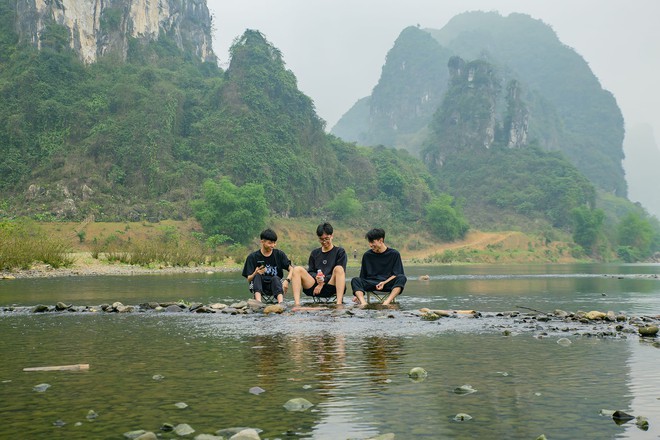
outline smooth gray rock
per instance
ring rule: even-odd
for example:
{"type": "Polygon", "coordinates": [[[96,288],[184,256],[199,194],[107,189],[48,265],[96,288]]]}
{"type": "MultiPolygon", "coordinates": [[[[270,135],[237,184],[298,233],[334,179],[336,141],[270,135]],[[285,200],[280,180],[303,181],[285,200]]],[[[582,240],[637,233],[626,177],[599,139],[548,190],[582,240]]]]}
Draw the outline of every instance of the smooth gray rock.
{"type": "Polygon", "coordinates": [[[184,423],[182,424],[176,425],[173,432],[180,436],[184,436],[189,435],[195,432],[195,431],[190,425],[184,423]]]}
{"type": "Polygon", "coordinates": [[[249,428],[241,431],[230,437],[230,440],[260,440],[260,437],[257,431],[253,429],[249,428]]]}

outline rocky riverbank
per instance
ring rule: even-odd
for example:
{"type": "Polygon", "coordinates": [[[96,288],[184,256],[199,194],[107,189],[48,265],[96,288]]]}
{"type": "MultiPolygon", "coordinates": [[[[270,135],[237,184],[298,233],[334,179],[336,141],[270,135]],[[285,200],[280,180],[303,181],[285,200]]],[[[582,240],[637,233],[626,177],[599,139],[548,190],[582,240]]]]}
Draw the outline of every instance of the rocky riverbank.
{"type": "MultiPolygon", "coordinates": [[[[264,304],[252,299],[230,304],[216,303],[210,304],[175,302],[150,302],[137,305],[125,305],[119,302],[94,306],[66,304],[61,302],[53,305],[9,306],[0,308],[0,314],[42,314],[65,313],[92,314],[162,314],[166,315],[193,314],[240,316],[247,318],[256,318],[274,315],[295,316],[297,325],[310,325],[300,323],[301,316],[309,322],[313,321],[317,324],[328,319],[378,320],[384,318],[399,326],[406,325],[415,333],[440,331],[499,332],[504,336],[514,336],[519,333],[530,332],[540,338],[552,335],[620,338],[639,337],[655,343],[660,349],[660,342],[655,342],[660,324],[660,316],[632,316],[621,313],[594,311],[583,311],[571,312],[560,310],[545,312],[529,309],[494,312],[481,312],[474,310],[435,310],[424,308],[417,310],[402,310],[397,306],[383,306],[379,304],[371,304],[367,306],[311,304],[303,307],[290,307],[278,304],[264,304]]],[[[570,344],[570,339],[562,336],[561,343],[570,344]]],[[[391,327],[381,321],[381,329],[391,327]]]]}

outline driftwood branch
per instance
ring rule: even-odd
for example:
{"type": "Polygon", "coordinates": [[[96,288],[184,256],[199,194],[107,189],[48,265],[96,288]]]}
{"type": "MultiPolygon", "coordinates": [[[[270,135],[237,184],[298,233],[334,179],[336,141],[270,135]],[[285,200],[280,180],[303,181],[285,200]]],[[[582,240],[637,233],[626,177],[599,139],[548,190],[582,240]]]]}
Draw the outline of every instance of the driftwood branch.
{"type": "Polygon", "coordinates": [[[66,371],[87,370],[90,368],[89,364],[75,364],[71,365],[54,366],[36,367],[31,367],[23,368],[23,371],[66,371]]]}
{"type": "Polygon", "coordinates": [[[546,315],[551,313],[549,313],[544,311],[542,311],[535,309],[523,306],[516,305],[515,307],[528,310],[539,313],[546,314],[546,315]]]}

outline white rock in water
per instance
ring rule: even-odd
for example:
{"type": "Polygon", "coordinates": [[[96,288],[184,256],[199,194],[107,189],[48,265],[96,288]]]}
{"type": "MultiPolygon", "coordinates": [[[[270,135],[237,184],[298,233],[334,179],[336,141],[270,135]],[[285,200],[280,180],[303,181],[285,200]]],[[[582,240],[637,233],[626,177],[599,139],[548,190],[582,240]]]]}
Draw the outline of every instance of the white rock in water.
{"type": "Polygon", "coordinates": [[[560,345],[566,347],[571,345],[572,343],[569,339],[565,338],[561,338],[556,342],[560,345]]]}
{"type": "Polygon", "coordinates": [[[263,388],[256,386],[251,388],[250,387],[249,391],[251,394],[258,395],[265,392],[265,391],[263,388]]]}
{"type": "Polygon", "coordinates": [[[228,439],[233,440],[260,440],[260,437],[258,433],[255,429],[248,428],[237,433],[228,439]]]}
{"type": "Polygon", "coordinates": [[[427,377],[427,373],[425,369],[420,367],[415,367],[410,370],[409,374],[408,374],[410,378],[415,379],[423,379],[427,377]]]}
{"type": "Polygon", "coordinates": [[[195,431],[190,425],[183,423],[185,424],[180,424],[175,427],[174,431],[177,435],[182,436],[188,435],[194,433],[195,431]]]}
{"type": "Polygon", "coordinates": [[[178,402],[174,404],[175,407],[179,409],[184,409],[188,407],[188,405],[184,402],[178,402]]]}
{"type": "Polygon", "coordinates": [[[462,413],[458,413],[454,418],[455,421],[467,421],[472,419],[472,416],[468,415],[470,414],[462,413]]]}
{"type": "Polygon", "coordinates": [[[45,392],[49,387],[50,389],[51,385],[46,383],[41,383],[43,384],[39,384],[33,387],[33,390],[37,392],[45,392]]]}
{"type": "Polygon", "coordinates": [[[470,394],[475,392],[478,391],[471,386],[472,385],[466,384],[454,389],[454,393],[459,394],[470,394]]]}

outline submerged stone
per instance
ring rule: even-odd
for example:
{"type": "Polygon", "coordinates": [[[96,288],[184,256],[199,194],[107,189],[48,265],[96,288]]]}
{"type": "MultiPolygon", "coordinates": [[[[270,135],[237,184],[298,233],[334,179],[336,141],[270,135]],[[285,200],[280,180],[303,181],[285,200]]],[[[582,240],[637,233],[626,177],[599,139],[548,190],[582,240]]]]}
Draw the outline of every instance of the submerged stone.
{"type": "Polygon", "coordinates": [[[188,407],[188,406],[189,405],[184,402],[178,402],[174,404],[175,407],[179,409],[184,409],[188,407]]]}
{"type": "Polygon", "coordinates": [[[132,439],[136,439],[147,432],[148,431],[142,430],[133,430],[135,431],[131,431],[123,433],[123,435],[125,438],[132,439]]]}
{"type": "Polygon", "coordinates": [[[265,391],[263,388],[256,386],[251,388],[250,387],[249,391],[251,394],[258,395],[265,392],[265,391]]]}
{"type": "Polygon", "coordinates": [[[43,384],[39,384],[33,387],[33,390],[37,392],[45,392],[49,387],[50,389],[51,385],[46,383],[41,383],[43,384]]]}
{"type": "Polygon", "coordinates": [[[636,424],[639,429],[646,431],[649,429],[649,423],[647,418],[643,416],[638,416],[636,419],[636,424]]]}
{"type": "Polygon", "coordinates": [[[306,399],[302,398],[295,398],[291,399],[284,404],[285,409],[289,411],[304,411],[313,406],[313,404],[306,399]]]}
{"type": "Polygon", "coordinates": [[[561,338],[557,340],[557,342],[558,344],[565,347],[569,346],[573,343],[567,338],[561,338]]]}
{"type": "Polygon", "coordinates": [[[87,414],[86,417],[88,420],[92,420],[97,418],[98,416],[98,415],[95,411],[90,409],[87,414]]]}
{"type": "Polygon", "coordinates": [[[466,384],[461,386],[454,389],[454,393],[463,395],[468,394],[470,394],[475,392],[478,391],[471,386],[472,385],[466,384]]]}

